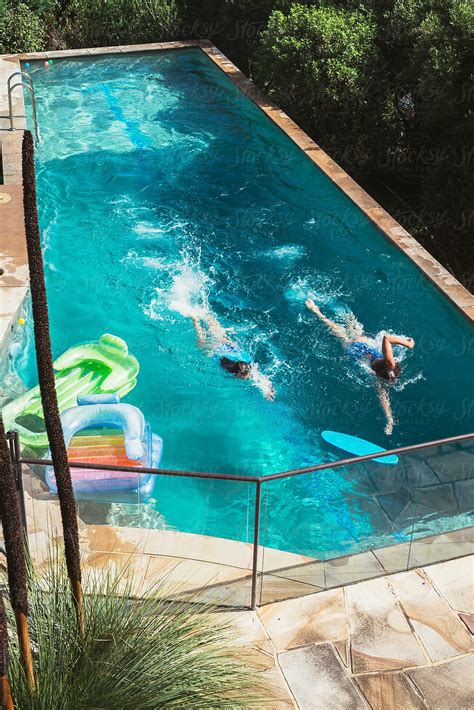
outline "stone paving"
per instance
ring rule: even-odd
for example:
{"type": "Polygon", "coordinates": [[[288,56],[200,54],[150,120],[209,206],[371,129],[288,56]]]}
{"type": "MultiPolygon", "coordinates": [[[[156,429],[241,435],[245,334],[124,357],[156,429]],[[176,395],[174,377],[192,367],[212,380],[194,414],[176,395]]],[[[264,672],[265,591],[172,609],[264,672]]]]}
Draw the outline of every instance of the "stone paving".
{"type": "Polygon", "coordinates": [[[304,710],[357,710],[365,708],[376,710],[473,710],[474,664],[472,626],[474,619],[474,556],[455,560],[261,607],[256,612],[244,611],[232,615],[238,629],[246,629],[241,641],[260,654],[262,671],[274,682],[277,695],[274,708],[298,707],[304,710]]]}
{"type": "MultiPolygon", "coordinates": [[[[287,587],[281,587],[278,577],[278,564],[287,570],[301,565],[300,556],[273,550],[269,556],[271,573],[263,576],[264,601],[283,591],[293,597],[260,606],[256,611],[221,608],[215,613],[229,621],[237,631],[238,642],[251,650],[256,666],[274,688],[275,698],[271,709],[300,708],[304,710],[357,710],[362,707],[377,710],[467,710],[474,707],[472,700],[474,672],[474,555],[466,553],[473,547],[467,540],[458,542],[460,558],[309,594],[291,579],[282,578],[287,587]]],[[[219,603],[248,605],[250,589],[251,545],[173,531],[89,525],[79,520],[85,581],[92,570],[121,569],[125,582],[132,582],[132,594],[139,596],[146,587],[164,578],[174,591],[219,603]]],[[[30,549],[38,565],[44,564],[50,537],[61,538],[58,506],[53,501],[33,500],[27,495],[30,549]]],[[[448,549],[456,555],[456,540],[449,541],[448,549]]]]}

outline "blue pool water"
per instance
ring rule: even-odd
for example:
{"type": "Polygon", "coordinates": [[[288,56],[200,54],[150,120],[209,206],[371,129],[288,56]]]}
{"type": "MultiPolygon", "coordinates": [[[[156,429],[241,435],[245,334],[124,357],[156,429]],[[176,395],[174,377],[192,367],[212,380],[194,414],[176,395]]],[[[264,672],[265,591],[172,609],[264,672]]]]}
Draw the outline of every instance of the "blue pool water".
{"type": "MultiPolygon", "coordinates": [[[[164,442],[163,467],[261,475],[339,458],[320,438],[322,429],[333,429],[363,437],[388,448],[472,431],[472,337],[469,325],[453,307],[367,219],[198,49],[176,52],[56,61],[52,71],[33,63],[41,136],[36,155],[38,192],[54,354],[107,332],[123,337],[142,365],[138,383],[126,400],[140,407],[164,442]],[[303,305],[310,294],[329,316],[380,339],[385,330],[414,337],[416,350],[401,352],[403,375],[391,391],[396,423],[392,436],[387,437],[371,374],[348,360],[336,339],[303,305]],[[274,384],[277,399],[268,402],[257,387],[231,377],[199,348],[189,314],[203,305],[214,313],[239,345],[249,351],[274,384]]],[[[288,548],[288,530],[294,530],[292,549],[324,555],[394,535],[393,525],[352,501],[361,489],[355,471],[335,470],[273,486],[266,531],[268,543],[288,548]]],[[[161,479],[154,490],[154,506],[169,527],[244,539],[249,535],[253,492],[244,485],[161,479]]],[[[17,365],[26,385],[36,383],[32,337],[17,365]]]]}

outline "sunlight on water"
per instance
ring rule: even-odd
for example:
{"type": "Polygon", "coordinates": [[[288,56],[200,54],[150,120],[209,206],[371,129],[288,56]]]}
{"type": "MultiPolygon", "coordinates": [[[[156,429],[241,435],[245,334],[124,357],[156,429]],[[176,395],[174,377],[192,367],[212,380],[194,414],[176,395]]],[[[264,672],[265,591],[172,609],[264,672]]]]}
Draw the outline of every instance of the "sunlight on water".
{"type": "MultiPolygon", "coordinates": [[[[197,50],[179,52],[108,57],[97,60],[61,60],[47,73],[40,62],[32,64],[42,138],[36,154],[38,193],[54,352],[56,356],[72,345],[111,332],[125,339],[142,366],[138,383],[126,400],[141,408],[154,431],[164,438],[163,467],[261,474],[333,460],[341,456],[324,444],[319,433],[326,428],[358,435],[388,448],[468,431],[473,419],[466,400],[472,369],[464,365],[471,355],[468,326],[421,274],[310,161],[197,50]],[[414,352],[397,348],[403,367],[402,378],[392,391],[396,423],[392,437],[386,435],[371,371],[348,360],[338,340],[304,306],[311,296],[329,317],[346,326],[355,338],[364,330],[380,348],[383,332],[407,333],[418,343],[414,352]],[[230,338],[249,353],[277,390],[275,402],[266,401],[258,387],[232,377],[198,346],[190,316],[215,315],[230,338]]],[[[352,501],[365,472],[335,470],[273,485],[266,537],[275,545],[294,549],[319,554],[351,549],[374,537],[392,539],[392,524],[352,501]]],[[[160,479],[153,493],[156,504],[156,522],[185,530],[247,539],[253,496],[249,488],[210,482],[160,479]]],[[[24,358],[16,365],[28,385],[36,381],[31,339],[24,358]]],[[[110,513],[123,521],[121,508],[110,513]]]]}

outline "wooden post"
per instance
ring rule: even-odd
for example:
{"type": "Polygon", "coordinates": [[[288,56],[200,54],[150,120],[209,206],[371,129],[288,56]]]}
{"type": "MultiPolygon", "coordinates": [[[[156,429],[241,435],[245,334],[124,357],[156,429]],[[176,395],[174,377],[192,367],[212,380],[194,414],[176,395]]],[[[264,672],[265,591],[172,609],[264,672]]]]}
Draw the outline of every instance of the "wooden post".
{"type": "Polygon", "coordinates": [[[26,614],[19,610],[14,610],[18,636],[20,652],[24,668],[30,688],[33,690],[35,689],[35,680],[33,666],[33,662],[29,635],[28,622],[26,614]]]}
{"type": "Polygon", "coordinates": [[[10,684],[8,676],[4,675],[0,677],[0,697],[1,707],[7,710],[14,710],[13,699],[12,700],[11,689],[10,684]]]}

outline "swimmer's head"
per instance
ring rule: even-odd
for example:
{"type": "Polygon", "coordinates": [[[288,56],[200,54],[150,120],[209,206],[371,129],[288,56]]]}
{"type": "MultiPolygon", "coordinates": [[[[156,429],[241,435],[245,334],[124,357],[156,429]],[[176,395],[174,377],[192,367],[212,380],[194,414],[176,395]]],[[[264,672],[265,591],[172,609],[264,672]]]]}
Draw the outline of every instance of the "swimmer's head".
{"type": "Polygon", "coordinates": [[[232,360],[226,357],[220,357],[220,363],[223,368],[237,377],[243,379],[247,379],[250,375],[251,369],[251,365],[244,361],[239,360],[239,361],[232,360]]]}
{"type": "Polygon", "coordinates": [[[393,368],[387,363],[383,360],[379,359],[374,362],[372,367],[377,376],[388,381],[390,383],[394,383],[399,377],[401,372],[401,368],[398,361],[393,368]]]}

